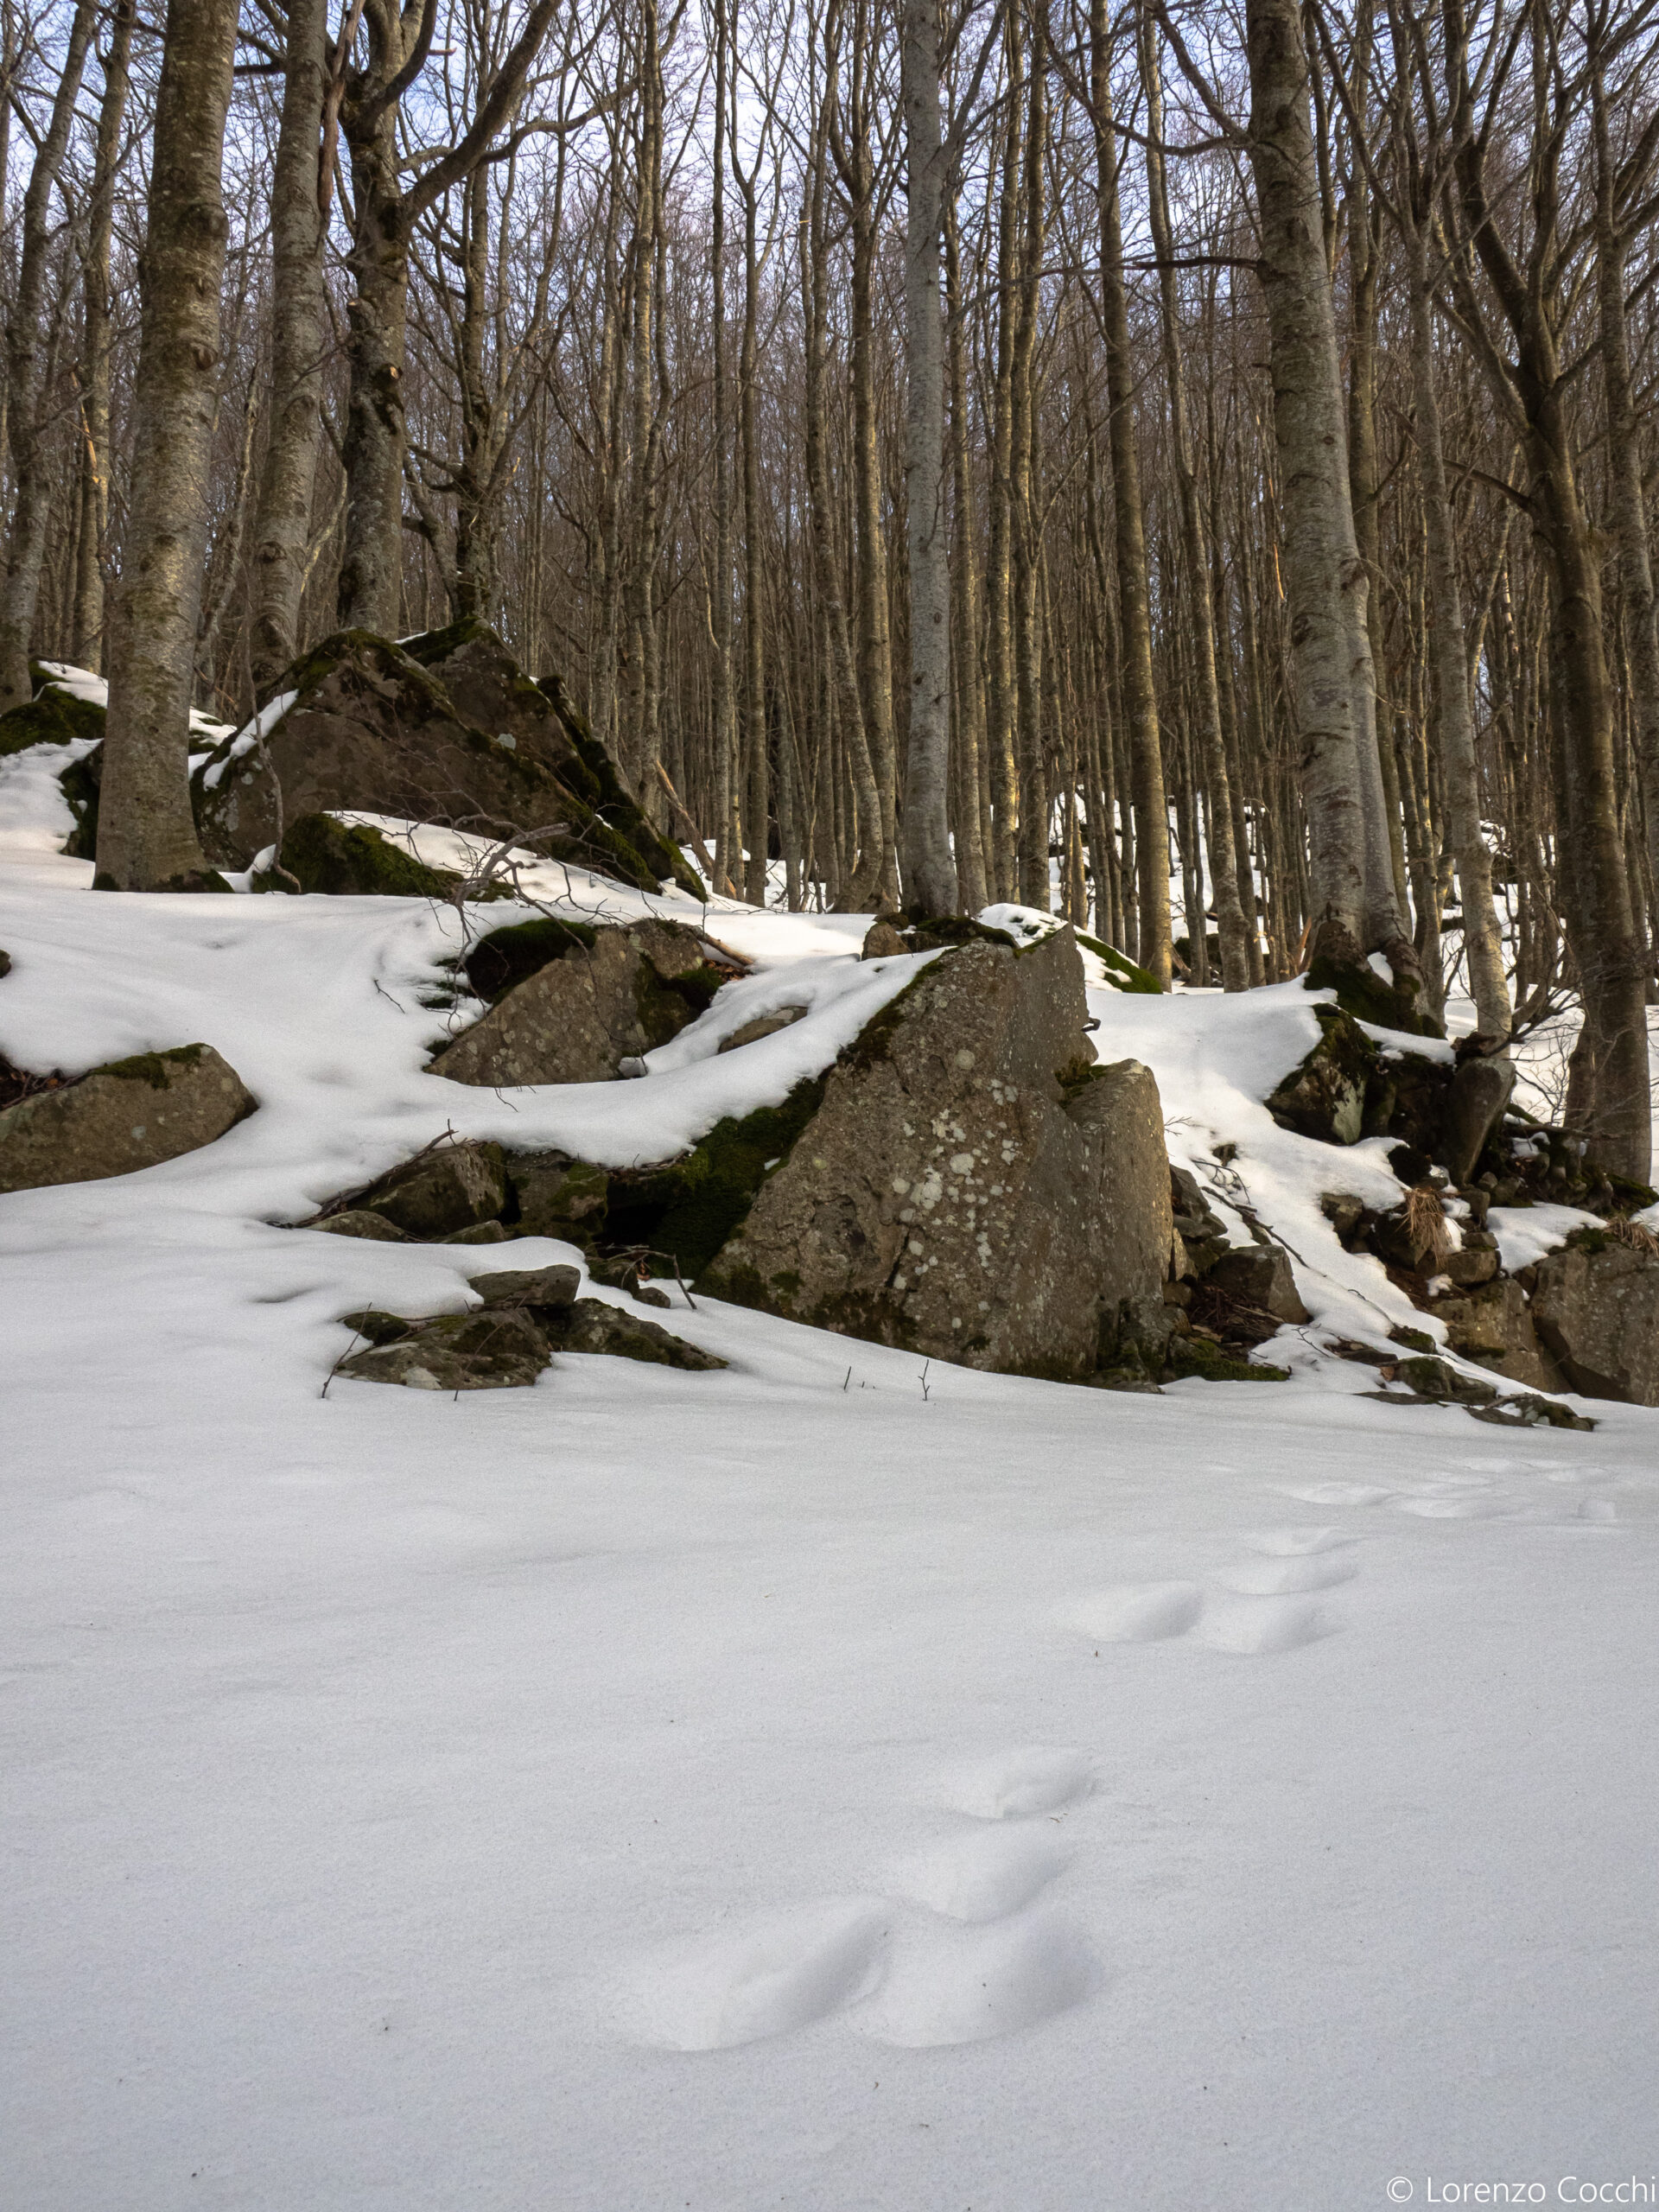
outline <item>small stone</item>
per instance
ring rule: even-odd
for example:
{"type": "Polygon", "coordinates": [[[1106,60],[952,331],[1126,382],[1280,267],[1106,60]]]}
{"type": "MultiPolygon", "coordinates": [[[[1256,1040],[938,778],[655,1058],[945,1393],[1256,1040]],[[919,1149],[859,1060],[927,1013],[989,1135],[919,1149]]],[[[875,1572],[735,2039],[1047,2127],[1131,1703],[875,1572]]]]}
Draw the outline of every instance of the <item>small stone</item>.
{"type": "Polygon", "coordinates": [[[904,938],[890,921],[878,918],[867,932],[862,941],[860,956],[861,960],[873,960],[906,954],[910,950],[904,938]]]}
{"type": "Polygon", "coordinates": [[[469,1278],[470,1284],[488,1306],[523,1306],[568,1308],[574,1301],[581,1281],[580,1269],[569,1264],[556,1264],[537,1269],[503,1270],[469,1278]]]}
{"type": "Polygon", "coordinates": [[[493,1219],[473,1224],[450,1234],[440,1241],[449,1244],[474,1245],[492,1244],[509,1240],[509,1232],[500,1221],[493,1219]]]}
{"type": "Polygon", "coordinates": [[[1224,1253],[1209,1273],[1208,1282],[1230,1296],[1262,1309],[1284,1323],[1305,1323],[1312,1318],[1296,1290],[1291,1262],[1284,1249],[1277,1244],[1236,1248],[1224,1253]]]}
{"type": "Polygon", "coordinates": [[[359,1209],[352,1209],[327,1217],[298,1225],[324,1233],[359,1237],[371,1241],[410,1242],[405,1233],[381,1215],[359,1209]]]}
{"type": "Polygon", "coordinates": [[[809,1009],[803,1005],[789,1005],[743,1024],[722,1040],[718,1047],[718,1053],[722,1054],[782,1031],[804,1017],[809,1009]]]}
{"type": "Polygon", "coordinates": [[[637,1318],[601,1300],[576,1300],[556,1339],[560,1350],[573,1352],[611,1355],[695,1371],[725,1369],[727,1362],[671,1334],[658,1325],[637,1318]]]}
{"type": "Polygon", "coordinates": [[[499,1143],[470,1141],[442,1146],[391,1171],[359,1198],[359,1207],[381,1215],[416,1239],[436,1239],[500,1215],[506,1196],[504,1154],[499,1143]]]}

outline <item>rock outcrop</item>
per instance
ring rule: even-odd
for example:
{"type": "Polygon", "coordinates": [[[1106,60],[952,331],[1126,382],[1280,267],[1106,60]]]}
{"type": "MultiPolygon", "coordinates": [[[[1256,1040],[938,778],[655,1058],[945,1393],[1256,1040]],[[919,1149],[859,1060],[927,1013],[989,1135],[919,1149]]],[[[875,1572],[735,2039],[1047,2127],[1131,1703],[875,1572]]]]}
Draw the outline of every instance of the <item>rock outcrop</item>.
{"type": "Polygon", "coordinates": [[[714,1293],[804,1320],[982,1368],[1082,1380],[1096,1368],[1103,1318],[1137,1294],[1160,1295],[1173,1246],[1169,1177],[1157,1088],[1149,1071],[1131,1061],[1104,1069],[1090,1065],[1082,967],[1068,930],[1018,952],[983,931],[930,965],[839,1057],[798,1129],[699,1279],[714,1293]]]}
{"type": "Polygon", "coordinates": [[[606,1301],[578,1298],[579,1270],[569,1266],[555,1266],[540,1269],[501,1271],[471,1279],[484,1303],[467,1313],[413,1320],[374,1309],[346,1315],[343,1323],[367,1344],[342,1358],[335,1372],[361,1380],[447,1391],[528,1386],[537,1380],[555,1351],[618,1356],[690,1371],[723,1370],[726,1362],[606,1301]]]}
{"type": "Polygon", "coordinates": [[[671,877],[695,893],[698,887],[681,854],[654,830],[555,677],[532,682],[486,625],[468,620],[397,644],[365,631],[338,632],[302,658],[283,679],[261,743],[248,730],[219,745],[199,766],[192,784],[204,847],[218,864],[244,867],[276,839],[278,800],[285,818],[354,810],[470,828],[487,836],[536,832],[539,849],[647,889],[671,877]]]}
{"type": "MultiPolygon", "coordinates": [[[[730,969],[715,965],[696,931],[677,924],[652,920],[620,927],[531,924],[499,935],[518,939],[542,931],[543,963],[506,990],[487,1014],[435,1057],[429,1071],[453,1081],[488,1087],[616,1080],[623,1059],[638,1058],[670,1039],[705,1008],[730,969]]],[[[486,938],[469,963],[469,976],[491,940],[486,938]]]]}
{"type": "Polygon", "coordinates": [[[1567,1386],[1586,1395],[1646,1406],[1659,1406],[1659,1257],[1590,1230],[1526,1270],[1522,1279],[1530,1291],[1531,1319],[1540,1340],[1560,1371],[1567,1386]]]}
{"type": "Polygon", "coordinates": [[[257,1103],[231,1066],[211,1046],[197,1043],[112,1062],[79,1079],[28,1096],[0,1112],[0,1192],[111,1178],[147,1168],[211,1144],[255,1109],[257,1103]]]}

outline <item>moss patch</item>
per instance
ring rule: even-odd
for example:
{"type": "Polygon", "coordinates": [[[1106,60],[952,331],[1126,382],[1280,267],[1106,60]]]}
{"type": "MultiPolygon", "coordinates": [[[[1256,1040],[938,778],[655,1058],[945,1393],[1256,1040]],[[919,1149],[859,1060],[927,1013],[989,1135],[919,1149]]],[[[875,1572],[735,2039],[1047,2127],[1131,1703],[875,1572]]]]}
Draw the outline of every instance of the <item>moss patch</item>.
{"type": "Polygon", "coordinates": [[[1290,1380],[1290,1371],[1271,1363],[1244,1359],[1197,1335],[1172,1338],[1166,1354],[1166,1370],[1171,1379],[1198,1378],[1216,1382],[1280,1382],[1290,1380]]]}
{"type": "Polygon", "coordinates": [[[1075,935],[1078,944],[1091,953],[1107,967],[1110,982],[1122,991],[1136,994],[1162,995],[1159,984],[1151,973],[1128,958],[1124,954],[1097,938],[1078,931],[1075,935]]]}
{"type": "Polygon", "coordinates": [[[591,949],[598,936],[594,926],[550,917],[492,931],[473,946],[463,963],[473,993],[493,1005],[519,984],[575,948],[591,949]]]}
{"type": "Polygon", "coordinates": [[[1355,1018],[1376,1026],[1415,1034],[1438,1036],[1444,1033],[1431,1015],[1418,1007],[1416,988],[1408,983],[1390,985],[1367,963],[1341,963],[1325,954],[1315,957],[1304,977],[1304,988],[1309,990],[1333,989],[1339,1007],[1355,1018]]]}
{"type": "Polygon", "coordinates": [[[0,715],[0,757],[7,757],[39,744],[61,744],[84,739],[101,740],[105,733],[105,709],[49,685],[35,697],[0,715]]]}
{"type": "MultiPolygon", "coordinates": [[[[281,850],[281,866],[297,880],[302,892],[337,895],[385,895],[451,899],[461,880],[453,874],[427,867],[371,825],[342,823],[328,814],[301,816],[285,832],[281,850]]],[[[290,889],[275,873],[257,880],[254,887],[265,892],[290,889]]]]}
{"type": "MultiPolygon", "coordinates": [[[[645,1247],[674,1256],[688,1281],[696,1279],[748,1213],[771,1163],[785,1158],[823,1103],[826,1077],[801,1081],[779,1106],[760,1109],[743,1117],[725,1117],[689,1153],[663,1166],[613,1174],[610,1179],[605,1243],[613,1249],[645,1247]]],[[[769,1302],[757,1278],[753,1304],[769,1302]]]]}

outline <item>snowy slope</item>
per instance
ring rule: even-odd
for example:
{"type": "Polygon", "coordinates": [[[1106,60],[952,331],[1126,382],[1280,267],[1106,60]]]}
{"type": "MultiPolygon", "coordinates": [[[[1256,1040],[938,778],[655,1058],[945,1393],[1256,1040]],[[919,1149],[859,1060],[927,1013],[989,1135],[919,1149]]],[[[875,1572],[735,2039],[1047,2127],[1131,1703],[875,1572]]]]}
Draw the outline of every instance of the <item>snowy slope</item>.
{"type": "MultiPolygon", "coordinates": [[[[1275,1128],[1259,1099],[1315,1034],[1306,994],[1092,999],[1102,1057],[1141,1056],[1159,1075],[1173,1153],[1286,1237],[1318,1326],[1281,1335],[1298,1379],[1132,1397],[972,1375],[702,1300],[672,1325],[733,1363],[707,1376],[563,1356],[534,1389],[449,1397],[326,1381],[352,1306],[453,1307],[498,1252],[364,1244],[279,1227],[442,1129],[568,1145],[614,1163],[660,1154],[822,1065],[917,965],[855,963],[861,922],[709,908],[709,931],[757,963],[633,1084],[492,1094],[423,1075],[458,920],[416,901],[86,897],[87,869],[50,855],[50,791],[0,768],[0,1052],[67,1068],[201,1037],[238,1067],[261,1110],[205,1154],[116,1182],[0,1197],[8,1973],[0,1986],[2,2200],[25,2208],[695,2208],[1064,2212],[1094,2206],[1324,2208],[1381,2204],[1389,2177],[1624,2177],[1653,2171],[1651,2064],[1659,1417],[1599,1404],[1596,1433],[1504,1434],[1448,1409],[1372,1403],[1364,1371],[1313,1358],[1322,1328],[1375,1336],[1396,1315],[1380,1268],[1344,1254],[1318,1211],[1318,1189],[1385,1187],[1379,1147],[1334,1155],[1275,1128]],[[812,1008],[791,1030],[715,1059],[737,1021],[786,1001],[812,1008]]],[[[570,1255],[525,1241],[512,1264],[570,1255]]]]}

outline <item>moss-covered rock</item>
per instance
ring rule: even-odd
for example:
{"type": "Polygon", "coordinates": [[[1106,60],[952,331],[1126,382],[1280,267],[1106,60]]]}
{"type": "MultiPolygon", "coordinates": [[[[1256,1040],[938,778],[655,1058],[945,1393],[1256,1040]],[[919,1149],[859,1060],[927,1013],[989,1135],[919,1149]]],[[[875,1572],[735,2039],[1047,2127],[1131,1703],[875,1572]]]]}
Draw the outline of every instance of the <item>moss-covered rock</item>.
{"type": "Polygon", "coordinates": [[[279,783],[286,817],[359,811],[456,826],[486,836],[530,836],[539,850],[650,890],[670,876],[696,893],[698,887],[682,857],[652,829],[609,770],[594,766],[592,740],[573,732],[556,699],[522,671],[486,625],[467,622],[398,644],[361,629],[336,632],[298,658],[276,688],[292,701],[257,746],[245,734],[224,741],[200,765],[194,781],[199,821],[208,855],[220,864],[243,866],[274,839],[279,783]]]}
{"type": "Polygon", "coordinates": [[[542,917],[528,922],[493,930],[472,944],[462,963],[473,994],[492,1006],[543,968],[574,950],[591,950],[599,933],[594,925],[556,917],[542,917]]]}
{"type": "Polygon", "coordinates": [[[354,1209],[381,1217],[409,1237],[435,1240],[500,1216],[506,1197],[505,1155],[499,1144],[480,1141],[444,1142],[391,1170],[356,1198],[354,1209]]]}
{"type": "Polygon", "coordinates": [[[1094,955],[1107,969],[1109,980],[1115,988],[1126,993],[1161,995],[1160,984],[1153,975],[1103,940],[1079,931],[1076,939],[1082,948],[1094,955]]]}
{"type": "Polygon", "coordinates": [[[106,715],[103,706],[78,697],[50,683],[33,698],[0,715],[0,759],[41,744],[60,745],[82,740],[102,741],[106,715]]]}
{"type": "MultiPolygon", "coordinates": [[[[286,828],[277,866],[252,878],[251,888],[257,892],[294,892],[340,895],[387,895],[451,901],[461,887],[457,874],[426,866],[372,825],[344,823],[330,815],[317,813],[302,816],[286,828]]],[[[492,886],[484,895],[486,899],[511,897],[505,887],[492,886]]]]}
{"type": "Polygon", "coordinates": [[[256,1101],[228,1064],[208,1045],[194,1044],[110,1063],[78,1081],[34,1093],[0,1112],[0,1192],[109,1178],[140,1171],[213,1143],[256,1109],[256,1101]]]}
{"type": "Polygon", "coordinates": [[[1357,1143],[1364,1130],[1367,1089],[1378,1070],[1378,1050],[1347,1011],[1323,1005],[1315,1010],[1322,1033],[1317,1044],[1265,1102],[1279,1125],[1319,1141],[1344,1145],[1357,1143]]]}
{"type": "MultiPolygon", "coordinates": [[[[637,1058],[669,1040],[704,1009],[733,969],[713,963],[698,932],[677,924],[645,919],[623,927],[577,928],[556,921],[494,933],[506,946],[505,965],[533,965],[523,981],[502,988],[488,1013],[446,1046],[431,1063],[431,1072],[454,1081],[491,1087],[615,1080],[625,1059],[637,1058]]],[[[469,980],[486,958],[486,937],[467,958],[469,980]]]]}
{"type": "Polygon", "coordinates": [[[1338,1006],[1356,1020],[1406,1033],[1429,1036],[1443,1035],[1442,1027],[1420,1003],[1417,987],[1408,981],[1390,984],[1367,963],[1349,963],[1320,954],[1311,962],[1303,981],[1307,990],[1334,990],[1338,1006]]]}

